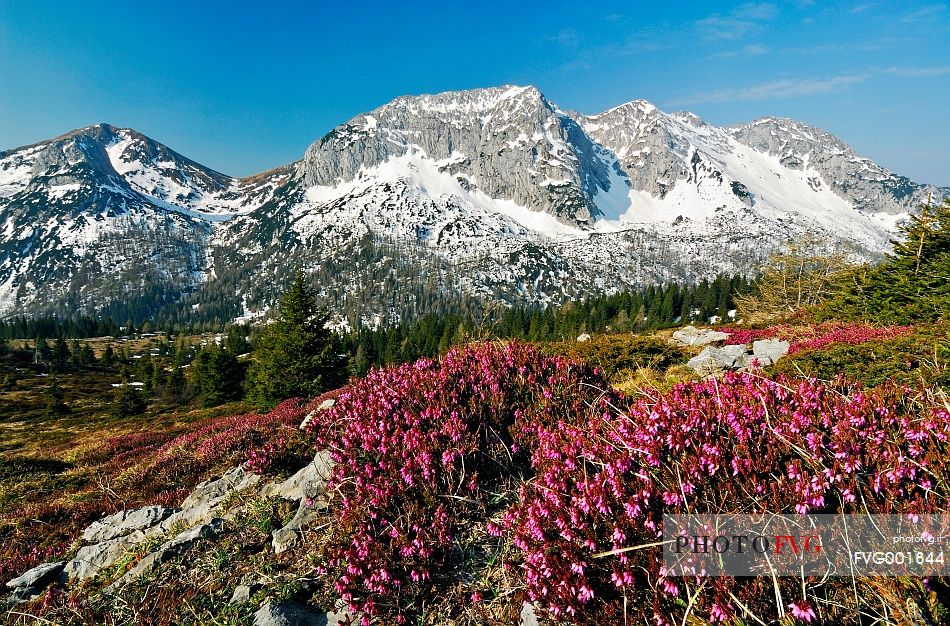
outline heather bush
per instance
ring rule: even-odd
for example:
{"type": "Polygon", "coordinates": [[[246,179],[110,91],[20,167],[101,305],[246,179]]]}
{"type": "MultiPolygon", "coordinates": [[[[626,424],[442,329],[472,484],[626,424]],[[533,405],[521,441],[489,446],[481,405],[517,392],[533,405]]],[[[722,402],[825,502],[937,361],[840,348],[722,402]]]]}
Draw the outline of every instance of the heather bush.
{"type": "Polygon", "coordinates": [[[763,339],[782,339],[790,342],[789,353],[793,355],[799,352],[835,345],[860,345],[868,342],[883,341],[906,336],[915,330],[912,326],[878,327],[865,323],[831,321],[818,324],[796,326],[792,325],[779,325],[763,328],[746,329],[730,327],[720,328],[730,336],[729,343],[749,343],[763,339]]]}
{"type": "Polygon", "coordinates": [[[804,376],[829,380],[841,375],[854,380],[860,380],[866,386],[877,386],[889,380],[913,386],[922,384],[950,389],[950,327],[943,323],[913,328],[912,332],[893,333],[887,340],[872,340],[855,344],[851,343],[825,343],[816,347],[801,348],[772,367],[771,372],[793,376],[804,376]]]}
{"type": "MultiPolygon", "coordinates": [[[[686,623],[688,614],[711,623],[739,618],[776,622],[783,614],[792,621],[857,622],[859,609],[871,615],[882,610],[905,611],[906,607],[881,608],[869,581],[857,581],[854,594],[849,580],[778,579],[779,602],[771,579],[696,579],[664,577],[660,547],[645,547],[660,540],[663,513],[773,512],[780,513],[854,512],[905,513],[948,510],[947,441],[950,436],[950,416],[944,406],[894,383],[866,391],[840,381],[829,386],[813,380],[768,379],[749,373],[732,373],[719,380],[685,383],[664,394],[645,395],[624,412],[602,411],[585,423],[569,420],[541,431],[531,457],[535,478],[521,487],[518,501],[490,529],[497,537],[513,536],[514,545],[523,553],[521,565],[529,597],[560,619],[577,623],[686,623]]],[[[918,583],[901,592],[916,598],[920,607],[928,606],[927,592],[918,583]]]]}
{"type": "Polygon", "coordinates": [[[487,343],[449,351],[440,361],[424,359],[410,365],[374,371],[342,391],[334,408],[319,415],[312,425],[318,447],[330,450],[336,463],[328,488],[334,520],[318,548],[330,603],[339,596],[355,611],[386,623],[414,622],[424,616],[450,619],[464,611],[495,611],[513,598],[499,599],[504,572],[498,565],[507,540],[487,535],[484,520],[502,512],[515,485],[530,473],[528,449],[547,428],[570,422],[594,408],[606,410],[605,383],[587,367],[573,364],[561,357],[549,357],[519,343],[503,345],[487,343]]]}

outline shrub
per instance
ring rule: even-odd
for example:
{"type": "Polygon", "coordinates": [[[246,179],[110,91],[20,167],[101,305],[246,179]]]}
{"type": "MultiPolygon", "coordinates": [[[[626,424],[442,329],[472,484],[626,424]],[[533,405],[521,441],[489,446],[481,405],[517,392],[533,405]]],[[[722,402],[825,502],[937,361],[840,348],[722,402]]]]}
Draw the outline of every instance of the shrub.
{"type": "Polygon", "coordinates": [[[604,382],[585,366],[575,365],[561,357],[549,357],[519,343],[503,345],[486,343],[449,351],[440,361],[423,359],[413,364],[373,371],[341,392],[336,405],[312,423],[318,447],[330,450],[336,463],[328,487],[335,519],[319,550],[330,595],[342,598],[352,610],[389,623],[403,623],[442,611],[441,619],[495,601],[499,554],[505,542],[486,535],[484,520],[504,510],[506,495],[530,470],[526,450],[544,426],[570,420],[605,402],[604,382]]]}
{"type": "Polygon", "coordinates": [[[596,368],[612,383],[624,381],[635,375],[638,370],[649,369],[662,372],[672,366],[686,362],[689,357],[685,351],[659,338],[629,335],[609,335],[607,336],[596,336],[585,342],[569,341],[541,345],[541,349],[548,354],[565,356],[571,359],[585,362],[596,368]]]}
{"type": "Polygon", "coordinates": [[[914,330],[912,326],[879,327],[864,323],[832,322],[802,326],[780,325],[757,329],[739,329],[728,327],[720,329],[730,335],[730,343],[749,343],[763,339],[779,338],[790,342],[789,353],[793,355],[801,351],[817,349],[833,345],[858,345],[869,342],[887,340],[906,336],[914,330]]]}
{"type": "Polygon", "coordinates": [[[945,324],[918,327],[908,334],[895,334],[886,340],[869,341],[855,345],[847,343],[832,343],[813,348],[801,348],[772,367],[771,371],[788,375],[813,377],[828,380],[840,375],[863,382],[867,386],[875,386],[891,380],[904,384],[915,386],[922,383],[950,389],[950,328],[945,324]]]}
{"type": "MultiPolygon", "coordinates": [[[[713,622],[740,616],[744,605],[760,619],[777,622],[783,610],[800,621],[841,622],[858,614],[848,582],[779,579],[784,607],[776,606],[772,580],[719,578],[699,581],[663,577],[660,547],[614,553],[658,541],[663,513],[775,512],[780,513],[840,512],[904,513],[947,510],[950,416],[946,408],[893,383],[868,392],[840,381],[831,386],[812,380],[766,379],[750,373],[730,373],[721,380],[684,383],[666,394],[649,395],[632,404],[626,413],[602,412],[585,423],[566,421],[541,431],[531,458],[536,477],[521,487],[518,501],[492,530],[496,536],[513,535],[514,545],[523,552],[522,567],[529,597],[559,618],[578,623],[633,622],[679,623],[685,621],[684,598],[690,598],[692,613],[713,622]]],[[[869,600],[859,608],[870,613],[878,609],[869,600]]],[[[918,587],[915,593],[921,601],[925,592],[918,587]]]]}

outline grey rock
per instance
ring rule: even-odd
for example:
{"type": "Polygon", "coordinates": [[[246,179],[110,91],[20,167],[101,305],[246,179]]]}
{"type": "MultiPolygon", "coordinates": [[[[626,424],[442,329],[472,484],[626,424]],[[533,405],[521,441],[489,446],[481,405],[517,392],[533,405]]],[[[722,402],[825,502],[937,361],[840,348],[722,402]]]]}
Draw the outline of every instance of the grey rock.
{"type": "Polygon", "coordinates": [[[767,339],[753,342],[753,346],[752,350],[754,358],[758,361],[761,366],[767,366],[776,362],[787,354],[790,346],[789,342],[775,339],[767,339]]]}
{"type": "Polygon", "coordinates": [[[88,543],[98,543],[124,535],[136,530],[145,530],[158,524],[171,515],[174,510],[161,506],[148,506],[135,510],[119,512],[92,523],[83,533],[83,540],[88,543]]]}
{"type": "Polygon", "coordinates": [[[320,509],[326,509],[326,501],[320,500],[309,504],[305,499],[300,505],[294,517],[283,527],[272,533],[272,545],[277,555],[293,547],[299,542],[303,531],[307,529],[312,521],[318,517],[320,509]]]}
{"type": "Polygon", "coordinates": [[[243,467],[238,466],[229,471],[219,478],[203,482],[197,486],[193,493],[189,495],[181,505],[182,510],[205,505],[211,502],[219,502],[233,493],[243,491],[258,484],[261,476],[245,471],[243,467]]]}
{"type": "Polygon", "coordinates": [[[687,366],[703,376],[717,373],[727,369],[734,369],[741,366],[745,352],[745,346],[739,345],[731,345],[718,348],[709,345],[698,355],[687,362],[687,366]]]}
{"type": "Polygon", "coordinates": [[[520,626],[539,626],[538,618],[536,614],[534,604],[525,602],[523,605],[520,615],[520,626]]]}
{"type": "Polygon", "coordinates": [[[261,495],[265,497],[279,497],[289,500],[299,500],[309,498],[315,498],[322,495],[327,481],[334,465],[329,451],[319,451],[312,461],[286,480],[280,483],[275,483],[265,486],[261,491],[261,495]]]}
{"type": "Polygon", "coordinates": [[[65,562],[54,562],[37,566],[29,570],[18,577],[13,579],[6,583],[6,587],[11,588],[33,588],[42,589],[55,579],[58,574],[63,571],[65,562]]]}
{"type": "Polygon", "coordinates": [[[14,591],[4,598],[4,603],[9,606],[14,605],[34,599],[40,595],[41,591],[30,587],[20,587],[13,590],[14,591]]]}
{"type": "Polygon", "coordinates": [[[248,602],[253,594],[257,592],[262,586],[260,583],[238,585],[234,590],[228,604],[240,604],[248,602]]]}
{"type": "Polygon", "coordinates": [[[317,407],[306,415],[300,426],[300,430],[306,430],[319,412],[327,410],[335,405],[336,400],[331,398],[325,400],[317,407]]]}
{"type": "Polygon", "coordinates": [[[110,591],[120,588],[135,579],[153,570],[159,565],[183,554],[192,548],[195,543],[202,539],[212,538],[220,534],[224,528],[224,521],[220,519],[215,519],[210,522],[183,532],[143,557],[134,567],[109,586],[110,591]]]}
{"type": "Polygon", "coordinates": [[[591,335],[587,333],[582,333],[577,337],[576,341],[579,342],[586,342],[590,340],[591,339],[591,335]]]}
{"type": "Polygon", "coordinates": [[[672,332],[672,338],[675,342],[685,346],[704,346],[709,344],[729,340],[729,334],[709,329],[698,329],[692,326],[687,326],[672,332]]]}
{"type": "Polygon", "coordinates": [[[278,603],[270,602],[262,606],[254,615],[253,626],[327,626],[331,624],[328,613],[315,610],[300,602],[289,601],[278,603]]]}
{"type": "Polygon", "coordinates": [[[142,531],[135,530],[128,534],[93,545],[81,548],[74,559],[66,563],[63,572],[67,580],[83,581],[93,577],[103,570],[112,566],[146,538],[142,531]]]}

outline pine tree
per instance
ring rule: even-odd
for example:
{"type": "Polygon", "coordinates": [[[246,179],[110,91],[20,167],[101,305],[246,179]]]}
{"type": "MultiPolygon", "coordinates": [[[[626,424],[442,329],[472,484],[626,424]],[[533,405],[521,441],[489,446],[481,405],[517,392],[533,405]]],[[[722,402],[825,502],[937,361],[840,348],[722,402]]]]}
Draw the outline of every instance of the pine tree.
{"type": "Polygon", "coordinates": [[[66,365],[70,358],[70,351],[64,337],[60,336],[55,340],[52,352],[52,360],[58,367],[62,368],[66,365]]]}
{"type": "Polygon", "coordinates": [[[121,385],[115,390],[112,408],[112,412],[113,416],[120,419],[144,413],[146,408],[146,402],[144,396],[136,387],[131,384],[127,369],[123,368],[121,385]]]}
{"type": "Polygon", "coordinates": [[[846,292],[827,306],[827,314],[847,315],[887,323],[904,323],[934,321],[950,317],[950,198],[938,206],[922,207],[921,215],[913,217],[902,229],[902,239],[894,243],[893,253],[878,266],[855,273],[846,292]]]}
{"type": "Polygon", "coordinates": [[[284,399],[301,396],[314,396],[344,383],[346,372],[346,362],[340,355],[341,347],[339,338],[326,327],[329,317],[325,310],[318,307],[314,293],[308,286],[302,273],[298,271],[290,288],[281,299],[276,320],[267,325],[256,342],[248,374],[247,389],[248,397],[261,407],[269,407],[284,399]]]}
{"type": "Polygon", "coordinates": [[[115,353],[113,349],[111,344],[107,344],[105,349],[101,356],[100,360],[102,365],[107,367],[111,367],[115,362],[115,353]]]}
{"type": "Polygon", "coordinates": [[[64,396],[58,376],[55,370],[52,370],[47,379],[47,384],[45,389],[46,407],[46,413],[47,417],[57,417],[68,413],[68,408],[64,402],[64,396]]]}
{"type": "Polygon", "coordinates": [[[211,407],[241,398],[243,390],[243,373],[237,359],[232,353],[217,346],[213,345],[199,351],[192,362],[193,382],[204,407],[211,407]]]}

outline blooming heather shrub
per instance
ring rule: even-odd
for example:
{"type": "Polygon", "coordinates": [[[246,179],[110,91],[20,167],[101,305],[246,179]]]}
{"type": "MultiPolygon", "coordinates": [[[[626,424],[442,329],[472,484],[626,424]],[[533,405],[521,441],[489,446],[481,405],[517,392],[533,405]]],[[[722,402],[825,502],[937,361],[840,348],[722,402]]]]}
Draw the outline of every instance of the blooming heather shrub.
{"type": "Polygon", "coordinates": [[[858,345],[872,341],[880,341],[905,336],[914,331],[913,326],[901,326],[879,327],[863,323],[831,321],[807,326],[780,325],[759,329],[739,329],[728,327],[720,329],[730,335],[730,343],[750,343],[757,340],[777,338],[786,340],[790,342],[789,354],[793,355],[805,350],[819,349],[831,345],[858,345]]]}
{"type": "Polygon", "coordinates": [[[572,421],[593,407],[605,408],[604,383],[588,367],[573,364],[563,358],[546,356],[518,342],[504,345],[484,343],[452,350],[439,361],[423,359],[413,364],[374,371],[344,389],[333,408],[321,414],[312,426],[319,448],[330,450],[336,464],[327,489],[336,518],[320,551],[333,592],[368,621],[374,617],[386,623],[404,623],[430,612],[437,597],[449,613],[484,602],[491,602],[495,594],[491,574],[502,541],[485,534],[484,521],[505,508],[505,495],[530,470],[525,445],[532,445],[544,428],[572,421]]]}
{"type": "Polygon", "coordinates": [[[127,487],[142,484],[160,485],[169,488],[175,485],[181,485],[183,476],[189,476],[192,480],[211,468],[220,469],[223,465],[245,462],[268,442],[286,438],[289,431],[296,431],[305,413],[304,403],[299,399],[291,399],[282,403],[266,414],[249,413],[212,419],[191,431],[170,440],[156,448],[147,456],[137,455],[129,469],[121,473],[121,483],[127,487]],[[175,473],[166,472],[167,467],[175,467],[175,473]]]}
{"type": "MultiPolygon", "coordinates": [[[[497,536],[513,535],[514,545],[523,552],[523,570],[529,597],[560,619],[582,623],[623,623],[625,607],[634,611],[631,622],[681,623],[687,594],[696,592],[696,580],[663,577],[660,547],[621,552],[614,551],[658,541],[663,513],[840,512],[901,513],[947,511],[949,411],[894,384],[867,391],[840,382],[828,386],[813,380],[768,379],[749,373],[730,373],[722,379],[681,384],[668,393],[648,395],[633,403],[625,414],[601,412],[585,422],[565,422],[541,431],[531,459],[536,476],[520,488],[520,499],[490,531],[497,536]]],[[[834,582],[782,579],[782,595],[788,606],[776,608],[771,580],[717,578],[704,581],[704,590],[693,599],[692,614],[714,621],[727,621],[740,614],[738,600],[762,619],[778,622],[780,609],[798,621],[836,621],[842,617],[820,599],[835,592],[834,582]]],[[[847,616],[856,614],[850,590],[836,599],[847,616]]]]}

